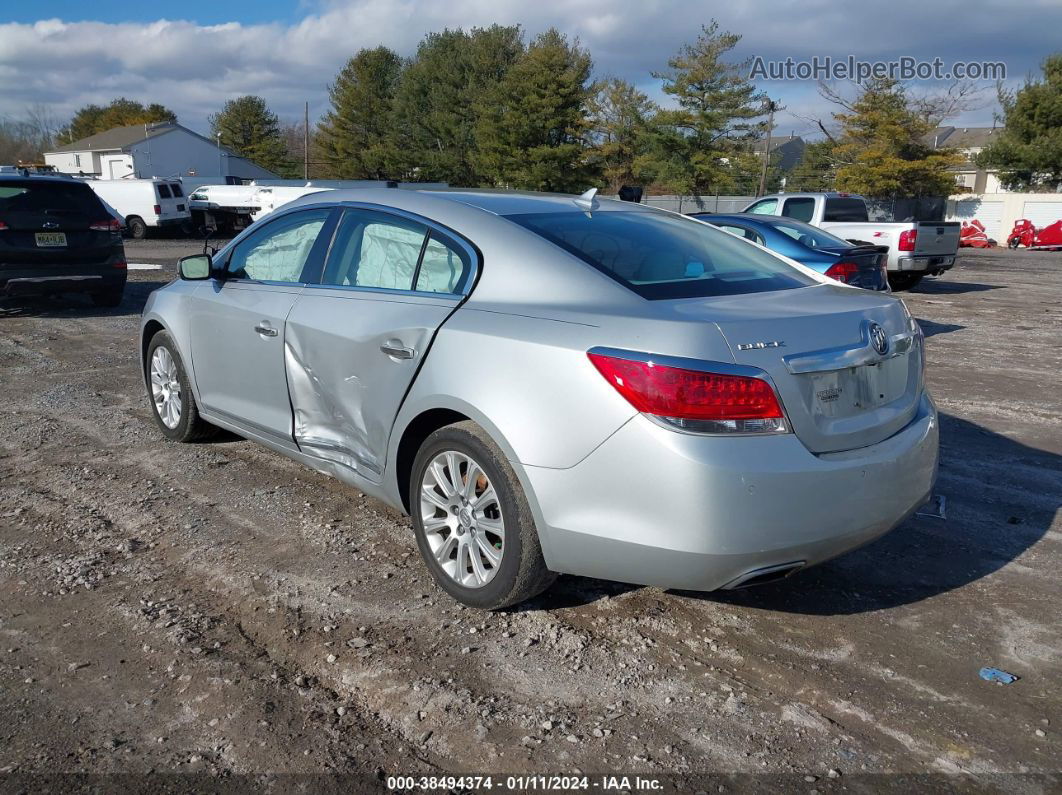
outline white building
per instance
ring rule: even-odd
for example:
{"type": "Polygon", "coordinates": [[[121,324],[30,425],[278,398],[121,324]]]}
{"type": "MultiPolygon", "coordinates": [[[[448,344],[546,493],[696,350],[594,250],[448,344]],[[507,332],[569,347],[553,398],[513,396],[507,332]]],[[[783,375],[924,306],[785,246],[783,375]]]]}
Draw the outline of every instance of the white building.
{"type": "Polygon", "coordinates": [[[63,173],[98,177],[103,179],[192,177],[209,180],[230,177],[245,179],[271,179],[277,175],[219,146],[215,142],[176,123],[163,122],[144,125],[133,125],[114,128],[44,153],[45,162],[63,173]]]}
{"type": "Polygon", "coordinates": [[[952,169],[955,174],[957,193],[995,194],[1009,192],[1001,184],[996,170],[979,168],[973,159],[1004,131],[1002,127],[963,127],[946,126],[938,128],[928,136],[927,142],[935,149],[946,148],[956,149],[966,160],[952,169]]]}

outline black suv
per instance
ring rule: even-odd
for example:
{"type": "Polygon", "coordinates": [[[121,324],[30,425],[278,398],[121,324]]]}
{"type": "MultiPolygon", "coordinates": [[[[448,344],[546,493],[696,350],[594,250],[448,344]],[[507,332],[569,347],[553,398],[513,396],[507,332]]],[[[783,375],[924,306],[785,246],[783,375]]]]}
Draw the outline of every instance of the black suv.
{"type": "Polygon", "coordinates": [[[120,304],[127,277],[127,266],[119,223],[87,184],[71,178],[44,176],[0,176],[0,296],[39,295],[45,293],[88,292],[96,305],[112,307],[120,304]]]}

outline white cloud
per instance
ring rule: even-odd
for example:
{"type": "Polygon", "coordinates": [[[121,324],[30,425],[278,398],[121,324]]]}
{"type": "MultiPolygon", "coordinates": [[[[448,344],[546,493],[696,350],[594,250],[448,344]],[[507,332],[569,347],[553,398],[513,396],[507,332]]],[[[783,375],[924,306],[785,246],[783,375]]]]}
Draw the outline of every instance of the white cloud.
{"type": "MultiPolygon", "coordinates": [[[[939,55],[945,60],[994,58],[1007,61],[1012,77],[1021,78],[1058,45],[1053,34],[1062,18],[1058,4],[1047,0],[1017,6],[1007,0],[989,0],[972,13],[966,0],[940,0],[931,6],[909,0],[866,6],[843,5],[835,0],[776,0],[770,3],[738,0],[721,7],[714,3],[667,0],[621,3],[612,0],[537,0],[453,0],[444,4],[427,0],[340,0],[315,3],[298,23],[200,25],[190,21],[164,19],[147,23],[64,22],[55,18],[31,24],[0,24],[0,76],[6,89],[0,97],[0,114],[19,117],[27,106],[43,102],[62,120],[86,102],[104,103],[119,95],[172,107],[186,124],[203,130],[206,117],[233,96],[260,93],[282,117],[297,118],[306,99],[315,117],[327,108],[327,86],[347,58],[361,47],[385,44],[408,56],[425,33],[447,27],[521,23],[531,35],[551,26],[580,39],[594,56],[597,73],[622,75],[657,93],[649,71],[662,68],[682,43],[695,39],[701,25],[716,15],[724,28],[745,34],[737,55],[771,58],[854,55],[867,60],[909,54],[923,59],[939,55]]],[[[768,91],[802,112],[820,109],[811,85],[770,83],[768,91]]],[[[809,127],[791,116],[780,119],[784,129],[809,127]]],[[[990,111],[981,111],[977,118],[987,121],[990,111]]]]}

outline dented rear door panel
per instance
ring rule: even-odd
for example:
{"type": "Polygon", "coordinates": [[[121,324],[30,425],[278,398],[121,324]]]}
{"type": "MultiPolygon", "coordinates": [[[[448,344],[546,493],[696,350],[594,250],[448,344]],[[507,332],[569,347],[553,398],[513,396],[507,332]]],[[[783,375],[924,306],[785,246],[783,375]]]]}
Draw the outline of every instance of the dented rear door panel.
{"type": "Polygon", "coordinates": [[[290,312],[285,331],[284,358],[294,419],[294,438],[301,451],[347,468],[376,483],[381,480],[390,430],[403,398],[422,361],[436,329],[455,308],[460,298],[446,295],[431,296],[392,290],[316,286],[307,288],[290,312]]]}

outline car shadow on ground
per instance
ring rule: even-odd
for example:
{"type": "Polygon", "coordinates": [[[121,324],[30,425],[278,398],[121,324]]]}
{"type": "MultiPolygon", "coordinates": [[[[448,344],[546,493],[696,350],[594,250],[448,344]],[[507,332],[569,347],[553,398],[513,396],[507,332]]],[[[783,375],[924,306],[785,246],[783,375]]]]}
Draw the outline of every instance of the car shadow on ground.
{"type": "Polygon", "coordinates": [[[140,280],[127,282],[121,305],[111,308],[95,306],[88,294],[70,293],[40,296],[10,297],[0,297],[0,320],[7,317],[89,318],[93,317],[141,315],[149,294],[169,282],[170,278],[164,277],[157,280],[140,280]]]}
{"type": "Polygon", "coordinates": [[[948,281],[938,279],[924,280],[910,292],[922,294],[931,294],[947,295],[989,291],[1000,289],[1007,289],[1005,285],[997,285],[977,283],[948,281]]]}
{"type": "Polygon", "coordinates": [[[917,321],[922,330],[925,337],[929,337],[961,330],[967,327],[958,324],[944,323],[940,323],[919,318],[916,318],[917,321]]]}
{"type": "MultiPolygon", "coordinates": [[[[699,592],[670,591],[675,597],[772,611],[824,616],[865,613],[915,603],[969,584],[994,573],[1019,557],[1046,535],[1062,505],[1062,456],[1027,446],[968,421],[941,414],[941,469],[936,491],[947,498],[947,519],[912,517],[895,530],[875,542],[776,583],[734,591],[699,592]],[[1030,500],[1030,491],[1044,496],[1039,501],[1030,500]]],[[[594,602],[605,596],[614,597],[639,587],[578,577],[562,577],[550,592],[528,604],[531,609],[556,609],[594,602]]]]}

